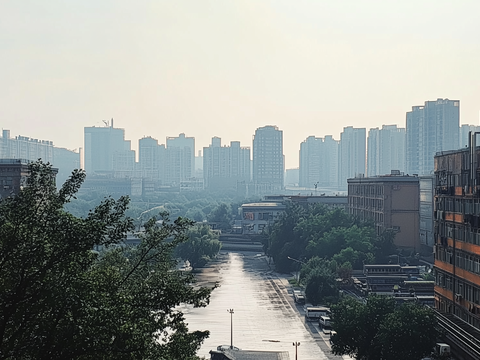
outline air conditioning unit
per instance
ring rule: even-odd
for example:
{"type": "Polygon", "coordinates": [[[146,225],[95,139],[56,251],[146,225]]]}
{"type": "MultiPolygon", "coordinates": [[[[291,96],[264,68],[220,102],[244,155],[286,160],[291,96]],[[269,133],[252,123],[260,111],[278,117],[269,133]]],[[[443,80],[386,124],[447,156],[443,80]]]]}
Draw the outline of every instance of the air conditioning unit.
{"type": "Polygon", "coordinates": [[[445,343],[436,343],[436,353],[440,355],[450,353],[450,345],[449,345],[445,343]]]}

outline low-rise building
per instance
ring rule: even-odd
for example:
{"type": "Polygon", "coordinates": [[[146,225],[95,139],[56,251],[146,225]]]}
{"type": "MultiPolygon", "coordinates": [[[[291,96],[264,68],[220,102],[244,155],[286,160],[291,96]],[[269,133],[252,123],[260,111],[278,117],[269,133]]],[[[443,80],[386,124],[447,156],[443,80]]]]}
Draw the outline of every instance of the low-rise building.
{"type": "Polygon", "coordinates": [[[419,230],[419,179],[415,176],[402,175],[398,172],[392,171],[391,175],[371,177],[360,177],[348,179],[348,205],[349,213],[362,220],[374,220],[377,235],[386,230],[392,230],[396,232],[394,243],[398,247],[411,249],[415,251],[420,251],[419,230]]]}
{"type": "Polygon", "coordinates": [[[286,208],[285,204],[274,202],[261,203],[253,203],[243,204],[240,209],[241,213],[242,225],[243,234],[249,234],[253,235],[260,234],[270,225],[279,218],[286,208]]]}
{"type": "MultiPolygon", "coordinates": [[[[32,161],[24,159],[0,159],[0,199],[2,199],[19,193],[27,183],[27,178],[30,174],[30,170],[29,165],[32,161]]],[[[58,173],[58,169],[52,168],[54,176],[58,173]]]]}

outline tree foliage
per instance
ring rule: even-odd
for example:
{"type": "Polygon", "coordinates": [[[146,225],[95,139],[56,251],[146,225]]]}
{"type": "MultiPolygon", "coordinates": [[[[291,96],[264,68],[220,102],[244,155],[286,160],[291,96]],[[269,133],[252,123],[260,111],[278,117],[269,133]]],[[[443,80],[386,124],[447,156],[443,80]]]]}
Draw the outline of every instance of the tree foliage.
{"type": "Polygon", "coordinates": [[[218,240],[219,236],[213,231],[210,228],[207,224],[196,224],[188,229],[187,234],[188,240],[179,244],[176,248],[176,255],[184,260],[188,260],[193,269],[194,268],[203,266],[209,261],[218,254],[221,248],[221,242],[218,240]]]}
{"type": "Polygon", "coordinates": [[[407,303],[397,306],[395,302],[395,298],[370,296],[365,304],[348,297],[332,307],[334,323],[333,328],[336,332],[332,348],[333,353],[339,355],[347,354],[359,360],[386,360],[409,359],[419,359],[432,353],[438,334],[436,319],[432,310],[416,303],[407,303]]]}
{"type": "Polygon", "coordinates": [[[266,252],[273,257],[278,271],[283,272],[288,272],[293,270],[295,266],[288,257],[299,259],[309,259],[315,257],[323,258],[328,260],[333,259],[339,264],[350,263],[354,269],[361,269],[363,265],[377,261],[382,261],[395,250],[393,243],[394,233],[386,233],[377,237],[373,224],[369,222],[360,222],[341,209],[329,209],[320,205],[301,206],[297,205],[289,205],[281,218],[271,227],[268,238],[265,244],[266,252]]]}
{"type": "Polygon", "coordinates": [[[139,247],[133,248],[122,245],[126,232],[132,230],[132,220],[124,216],[129,200],[123,197],[118,200],[107,198],[81,219],[64,211],[64,206],[74,197],[86,175],[81,171],[75,171],[58,192],[55,187],[51,166],[38,162],[31,165],[26,188],[15,197],[4,199],[0,205],[0,359],[192,359],[208,332],[204,331],[189,332],[182,313],[174,308],[183,303],[199,307],[208,305],[211,289],[192,287],[193,276],[174,270],[172,251],[180,243],[186,240],[186,233],[191,224],[189,220],[179,218],[172,223],[164,213],[161,226],[153,219],[147,222],[139,247]],[[99,252],[91,251],[95,246],[105,249],[99,252]]]}
{"type": "Polygon", "coordinates": [[[218,229],[226,231],[227,230],[231,230],[231,223],[232,221],[231,210],[226,203],[222,203],[213,209],[213,210],[208,216],[208,221],[212,223],[216,223],[218,229]]]}
{"type": "Polygon", "coordinates": [[[335,261],[329,261],[315,257],[307,262],[302,268],[300,275],[301,280],[305,282],[306,285],[305,290],[305,294],[309,302],[310,302],[314,305],[323,304],[327,304],[335,301],[338,296],[338,289],[336,281],[336,265],[335,261]]]}

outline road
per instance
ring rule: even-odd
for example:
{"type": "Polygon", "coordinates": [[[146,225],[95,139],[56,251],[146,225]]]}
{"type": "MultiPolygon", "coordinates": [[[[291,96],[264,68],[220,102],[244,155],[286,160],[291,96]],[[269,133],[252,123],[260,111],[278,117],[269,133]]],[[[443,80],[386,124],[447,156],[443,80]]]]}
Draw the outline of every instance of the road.
{"type": "Polygon", "coordinates": [[[288,351],[291,359],[295,359],[295,349],[292,342],[300,342],[298,349],[298,358],[304,360],[314,360],[328,359],[337,360],[350,359],[346,357],[331,355],[327,336],[319,333],[314,324],[304,322],[303,307],[295,304],[286,277],[275,273],[270,269],[264,256],[246,253],[226,253],[220,255],[218,260],[199,274],[199,282],[203,285],[211,284],[218,280],[221,286],[213,291],[210,304],[207,308],[196,309],[189,307],[180,308],[185,314],[190,330],[210,330],[210,336],[197,354],[209,358],[209,351],[221,344],[230,345],[230,315],[226,309],[234,309],[233,320],[233,344],[241,349],[254,350],[288,351]]]}

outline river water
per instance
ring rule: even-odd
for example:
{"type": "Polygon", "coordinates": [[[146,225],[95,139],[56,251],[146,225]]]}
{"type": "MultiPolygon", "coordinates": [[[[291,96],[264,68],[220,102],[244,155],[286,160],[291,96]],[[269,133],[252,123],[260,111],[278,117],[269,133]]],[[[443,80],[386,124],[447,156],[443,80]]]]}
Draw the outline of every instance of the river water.
{"type": "Polygon", "coordinates": [[[295,359],[295,348],[292,342],[300,342],[298,349],[298,359],[306,360],[333,359],[343,359],[339,357],[333,357],[330,353],[326,354],[328,348],[320,335],[311,332],[309,328],[314,330],[312,325],[305,325],[304,319],[296,309],[290,294],[287,293],[288,284],[285,279],[271,271],[265,257],[251,253],[222,253],[217,261],[206,268],[198,275],[199,283],[204,286],[218,281],[221,286],[212,292],[210,304],[205,308],[184,307],[181,309],[185,314],[190,331],[197,330],[210,330],[210,336],[204,343],[197,355],[210,358],[209,351],[214,349],[221,344],[230,345],[230,315],[226,309],[234,309],[233,320],[233,345],[245,350],[252,350],[289,351],[291,360],[295,359]]]}

